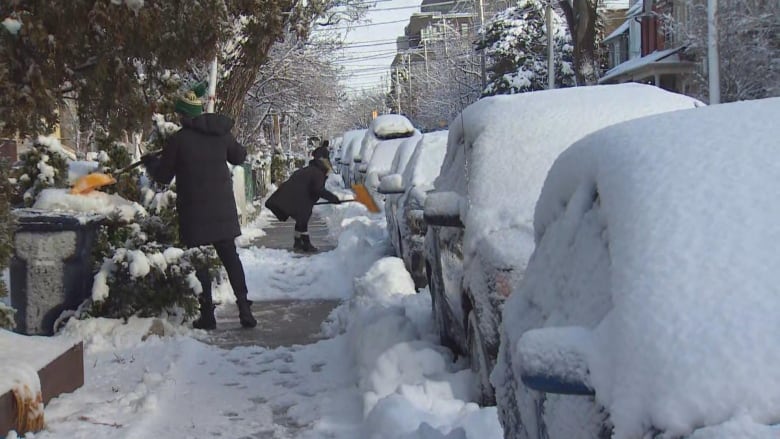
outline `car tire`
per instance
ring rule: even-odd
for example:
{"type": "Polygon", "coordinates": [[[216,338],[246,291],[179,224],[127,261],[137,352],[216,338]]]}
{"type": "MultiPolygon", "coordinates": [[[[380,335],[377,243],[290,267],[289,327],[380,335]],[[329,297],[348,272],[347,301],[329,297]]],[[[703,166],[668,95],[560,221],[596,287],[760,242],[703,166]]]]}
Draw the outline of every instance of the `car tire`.
{"type": "Polygon", "coordinates": [[[475,312],[473,310],[468,314],[467,325],[467,338],[471,368],[477,379],[477,388],[479,395],[479,402],[481,406],[496,406],[495,390],[490,382],[490,362],[487,357],[484,347],[484,341],[478,326],[475,312]]]}

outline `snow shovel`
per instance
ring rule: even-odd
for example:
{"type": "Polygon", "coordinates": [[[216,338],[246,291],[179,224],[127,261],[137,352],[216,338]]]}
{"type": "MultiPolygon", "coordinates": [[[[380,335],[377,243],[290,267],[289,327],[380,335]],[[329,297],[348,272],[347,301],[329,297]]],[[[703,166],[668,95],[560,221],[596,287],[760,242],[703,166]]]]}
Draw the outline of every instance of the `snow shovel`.
{"type": "MultiPolygon", "coordinates": [[[[85,195],[98,188],[116,183],[114,176],[117,176],[129,171],[141,165],[143,162],[139,160],[113,173],[113,176],[108,174],[95,172],[78,178],[74,183],[70,191],[71,194],[85,195]]],[[[158,155],[163,151],[157,151],[146,154],[147,155],[158,155]]]]}
{"type": "MultiPolygon", "coordinates": [[[[381,212],[378,206],[373,198],[370,194],[365,186],[361,184],[353,184],[352,189],[354,193],[354,199],[349,199],[341,200],[341,202],[358,202],[364,205],[370,212],[375,213],[381,212]]],[[[328,201],[323,202],[318,202],[314,204],[335,204],[328,201]]]]}

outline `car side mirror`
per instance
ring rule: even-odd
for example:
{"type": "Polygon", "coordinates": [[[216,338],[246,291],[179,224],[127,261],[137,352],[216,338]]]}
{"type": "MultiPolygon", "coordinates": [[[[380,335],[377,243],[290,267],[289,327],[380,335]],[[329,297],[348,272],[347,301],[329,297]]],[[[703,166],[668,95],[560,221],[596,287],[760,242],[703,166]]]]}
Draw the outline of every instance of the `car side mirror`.
{"type": "Polygon", "coordinates": [[[378,192],[382,194],[400,194],[404,192],[402,177],[400,174],[391,174],[383,177],[380,181],[378,192]]]}
{"type": "Polygon", "coordinates": [[[454,227],[465,228],[464,224],[461,218],[461,206],[465,203],[465,199],[457,192],[432,192],[426,197],[423,214],[425,221],[428,225],[450,227],[454,227]]]}
{"type": "Polygon", "coordinates": [[[594,395],[595,391],[590,383],[589,370],[585,349],[591,342],[591,331],[582,327],[550,327],[531,330],[524,333],[516,345],[517,352],[521,369],[521,380],[529,388],[546,393],[573,395],[594,395]]]}

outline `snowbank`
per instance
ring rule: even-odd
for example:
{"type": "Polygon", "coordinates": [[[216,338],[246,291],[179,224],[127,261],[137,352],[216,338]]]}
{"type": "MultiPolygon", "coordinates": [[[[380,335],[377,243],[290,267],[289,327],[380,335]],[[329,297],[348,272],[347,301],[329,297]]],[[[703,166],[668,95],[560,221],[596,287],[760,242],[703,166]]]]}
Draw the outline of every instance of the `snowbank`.
{"type": "Polygon", "coordinates": [[[365,437],[389,439],[394,438],[414,438],[425,439],[442,438],[450,434],[467,439],[502,438],[495,408],[482,409],[473,402],[475,395],[474,378],[464,362],[454,362],[450,351],[438,345],[430,313],[430,294],[416,294],[413,281],[399,258],[389,257],[379,260],[361,277],[355,280],[355,295],[349,303],[336,311],[336,315],[346,326],[356,360],[359,387],[363,394],[364,423],[365,437]]]}
{"type": "MultiPolygon", "coordinates": [[[[780,208],[777,201],[780,174],[775,158],[780,126],[766,122],[780,118],[780,98],[663,114],[617,125],[582,139],[562,154],[550,171],[536,209],[535,221],[536,248],[522,285],[506,302],[503,317],[502,363],[494,377],[496,387],[511,385],[502,374],[508,366],[519,383],[519,342],[527,329],[546,326],[581,326],[592,330],[593,346],[587,358],[597,401],[608,409],[616,438],[640,437],[652,426],[673,436],[690,434],[695,428],[727,422],[737,415],[746,415],[758,423],[776,423],[780,404],[780,351],[765,338],[780,331],[780,296],[776,295],[780,279],[776,244],[780,236],[780,208]]],[[[525,389],[513,389],[522,401],[525,389]]]]}

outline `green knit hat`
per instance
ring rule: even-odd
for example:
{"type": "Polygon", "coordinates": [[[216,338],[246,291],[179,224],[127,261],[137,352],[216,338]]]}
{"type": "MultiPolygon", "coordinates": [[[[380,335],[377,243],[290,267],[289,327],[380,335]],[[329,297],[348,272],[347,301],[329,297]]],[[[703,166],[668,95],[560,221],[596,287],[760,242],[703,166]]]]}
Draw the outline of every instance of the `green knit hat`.
{"type": "Polygon", "coordinates": [[[203,110],[203,103],[200,98],[206,94],[206,80],[197,84],[187,91],[182,95],[178,96],[175,102],[175,111],[189,117],[195,117],[201,115],[203,110]]]}

